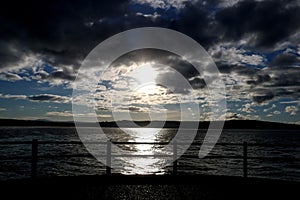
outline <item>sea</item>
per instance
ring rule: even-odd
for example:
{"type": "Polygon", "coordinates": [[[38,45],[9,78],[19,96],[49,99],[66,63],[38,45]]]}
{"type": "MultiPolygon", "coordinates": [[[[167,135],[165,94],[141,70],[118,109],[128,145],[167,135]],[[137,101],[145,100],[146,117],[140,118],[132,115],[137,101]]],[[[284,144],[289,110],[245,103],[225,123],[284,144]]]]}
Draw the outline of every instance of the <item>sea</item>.
{"type": "MultiPolygon", "coordinates": [[[[299,130],[252,130],[224,129],[217,143],[226,143],[227,145],[216,145],[206,158],[201,158],[197,157],[200,148],[200,144],[190,146],[181,157],[178,158],[177,165],[178,174],[195,174],[229,176],[243,176],[243,145],[228,145],[228,144],[242,144],[244,141],[250,144],[247,149],[248,161],[248,177],[288,180],[300,182],[300,135],[299,130]]],[[[38,145],[38,151],[37,172],[39,177],[66,176],[97,175],[101,175],[106,173],[106,166],[94,157],[89,155],[89,152],[82,143],[70,144],[69,141],[81,141],[74,127],[0,127],[0,180],[21,179],[29,178],[31,174],[31,144],[7,144],[4,142],[18,142],[31,141],[36,138],[39,142],[45,142],[38,145]],[[53,143],[44,143],[51,140],[53,143]]],[[[167,159],[163,157],[147,157],[158,150],[163,148],[164,144],[157,145],[151,143],[157,143],[170,142],[176,135],[178,130],[175,128],[165,128],[161,129],[151,128],[129,128],[125,129],[113,128],[103,128],[106,135],[113,142],[148,142],[152,144],[118,144],[118,148],[128,150],[134,155],[146,155],[140,157],[134,156],[115,158],[110,161],[114,163],[111,173],[126,174],[155,174],[159,175],[172,173],[172,163],[161,164],[167,159]]],[[[194,143],[202,143],[206,134],[206,130],[196,130],[197,134],[194,139],[194,143]]],[[[97,134],[91,130],[91,135],[97,134]]],[[[118,152],[112,150],[113,153],[118,154],[118,152]]],[[[189,129],[185,134],[189,134],[189,129]]]]}

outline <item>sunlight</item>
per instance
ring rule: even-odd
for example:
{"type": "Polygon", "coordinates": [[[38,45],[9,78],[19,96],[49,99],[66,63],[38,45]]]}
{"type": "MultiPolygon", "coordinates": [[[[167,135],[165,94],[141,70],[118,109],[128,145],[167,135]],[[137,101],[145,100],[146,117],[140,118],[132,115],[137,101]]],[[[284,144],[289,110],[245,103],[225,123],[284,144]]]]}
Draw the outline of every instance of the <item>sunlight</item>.
{"type": "Polygon", "coordinates": [[[149,63],[146,63],[139,66],[139,67],[132,72],[131,72],[130,76],[131,76],[138,81],[139,84],[143,84],[150,83],[150,82],[154,83],[156,82],[157,74],[158,76],[158,71],[157,71],[153,68],[153,64],[149,63]]]}
{"type": "Polygon", "coordinates": [[[139,94],[145,95],[145,94],[149,95],[158,93],[160,89],[158,85],[157,87],[156,80],[156,79],[159,73],[155,68],[155,63],[144,63],[142,64],[141,64],[133,71],[128,74],[128,76],[132,77],[135,81],[133,89],[139,94]]]}

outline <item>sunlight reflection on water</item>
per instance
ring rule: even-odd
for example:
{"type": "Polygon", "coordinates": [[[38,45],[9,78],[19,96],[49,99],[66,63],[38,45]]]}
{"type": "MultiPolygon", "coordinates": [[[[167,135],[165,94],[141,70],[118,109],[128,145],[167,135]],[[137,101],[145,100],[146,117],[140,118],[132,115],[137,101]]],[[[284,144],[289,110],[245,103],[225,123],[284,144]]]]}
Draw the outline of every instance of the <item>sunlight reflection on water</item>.
{"type": "MultiPolygon", "coordinates": [[[[127,157],[121,158],[125,163],[124,169],[120,171],[123,174],[154,174],[152,173],[160,174],[164,174],[165,172],[161,167],[161,163],[165,162],[165,158],[159,158],[151,156],[157,152],[157,145],[149,144],[138,144],[134,145],[128,145],[128,147],[133,146],[133,150],[132,154],[133,156],[140,155],[145,155],[141,157],[127,157]]],[[[132,139],[129,140],[129,142],[159,142],[159,137],[160,129],[150,128],[138,128],[134,129],[130,129],[129,133],[132,139]]]]}

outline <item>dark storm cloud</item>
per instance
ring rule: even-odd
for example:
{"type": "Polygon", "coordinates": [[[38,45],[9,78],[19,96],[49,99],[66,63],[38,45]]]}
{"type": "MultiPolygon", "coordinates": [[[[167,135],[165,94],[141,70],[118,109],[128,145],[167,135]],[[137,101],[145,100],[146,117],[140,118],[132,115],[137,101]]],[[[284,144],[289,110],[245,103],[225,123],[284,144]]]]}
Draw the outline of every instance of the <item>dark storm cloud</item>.
{"type": "MultiPolygon", "coordinates": [[[[16,45],[13,45],[11,42],[2,40],[0,38],[0,67],[4,67],[20,59],[21,53],[17,51],[12,47],[16,45]]],[[[1,35],[1,30],[0,33],[1,35]]],[[[1,28],[1,24],[0,26],[1,28]]]]}
{"type": "Polygon", "coordinates": [[[269,49],[274,48],[279,42],[288,42],[287,39],[300,30],[300,7],[296,0],[266,0],[262,1],[242,0],[233,6],[222,8],[217,8],[220,3],[224,3],[224,1],[218,0],[211,1],[207,1],[204,5],[202,0],[195,3],[185,2],[185,8],[181,10],[177,19],[170,20],[166,26],[169,28],[182,32],[193,38],[207,49],[212,45],[215,44],[227,42],[237,42],[250,36],[251,38],[246,45],[249,46],[259,47],[261,49],[269,49]]]}
{"type": "Polygon", "coordinates": [[[274,98],[274,94],[270,91],[263,91],[262,93],[258,95],[254,95],[253,97],[253,101],[259,103],[266,102],[264,101],[270,100],[274,98]]]}
{"type": "MultiPolygon", "coordinates": [[[[291,4],[292,0],[245,1],[241,1],[234,6],[215,9],[219,1],[209,1],[205,6],[201,0],[197,3],[185,2],[185,7],[176,13],[168,14],[168,17],[163,16],[168,11],[158,10],[154,19],[151,14],[138,14],[130,9],[130,0],[109,0],[105,1],[87,0],[68,0],[62,1],[52,0],[36,1],[38,0],[20,1],[12,0],[0,6],[0,69],[10,67],[20,61],[25,57],[33,55],[55,67],[59,67],[58,71],[47,75],[42,73],[41,78],[49,79],[63,79],[69,81],[73,80],[77,69],[84,58],[90,50],[102,41],[112,35],[128,29],[147,26],[156,26],[174,29],[186,34],[196,40],[207,49],[216,44],[231,41],[237,42],[248,35],[253,35],[254,41],[246,45],[262,47],[271,47],[293,35],[300,28],[300,11],[299,6],[286,6],[291,4]],[[73,69],[65,70],[65,66],[72,66],[73,69]]],[[[179,59],[167,59],[164,53],[156,53],[151,57],[166,64],[179,71],[185,77],[189,79],[198,75],[195,69],[179,59]]],[[[253,70],[238,68],[234,68],[241,75],[246,74],[256,76],[253,70]]],[[[267,77],[257,76],[255,82],[249,83],[256,84],[267,81],[267,77]]],[[[275,63],[292,63],[290,58],[278,58],[275,63]]],[[[130,55],[125,62],[132,62],[130,55]]],[[[195,83],[198,87],[200,83],[195,83]]]]}
{"type": "Polygon", "coordinates": [[[34,101],[48,101],[59,102],[63,102],[67,100],[66,97],[59,96],[57,95],[46,94],[42,94],[40,95],[36,95],[28,96],[27,99],[34,101]]]}
{"type": "Polygon", "coordinates": [[[172,20],[170,23],[169,28],[179,31],[186,34],[191,37],[195,40],[197,41],[206,48],[207,48],[214,42],[215,42],[218,37],[219,33],[218,32],[218,25],[217,27],[215,23],[213,23],[213,18],[210,17],[210,15],[209,10],[207,10],[201,5],[201,1],[200,0],[198,4],[194,4],[186,3],[185,9],[183,9],[179,16],[180,17],[176,20],[172,20]]]}
{"type": "Polygon", "coordinates": [[[206,83],[204,79],[200,78],[195,78],[190,81],[188,82],[192,85],[193,89],[202,89],[206,87],[206,83]]]}
{"type": "Polygon", "coordinates": [[[223,40],[239,40],[247,34],[254,34],[253,44],[247,44],[247,45],[265,48],[274,47],[275,44],[284,40],[299,30],[300,26],[300,6],[289,6],[293,2],[297,5],[295,0],[268,0],[260,2],[256,1],[244,0],[246,1],[241,1],[233,7],[229,7],[222,10],[216,14],[216,20],[223,28],[224,35],[223,40]]]}
{"type": "Polygon", "coordinates": [[[56,0],[52,1],[34,1],[18,2],[13,0],[0,8],[0,42],[1,46],[0,55],[0,70],[5,71],[11,71],[12,66],[17,66],[22,67],[23,61],[29,56],[34,56],[52,66],[62,68],[65,66],[72,66],[74,70],[70,70],[63,75],[62,73],[53,74],[53,78],[66,78],[66,80],[71,80],[86,55],[97,45],[102,41],[107,38],[122,31],[143,26],[154,26],[167,27],[168,21],[161,19],[159,14],[155,15],[155,20],[147,15],[138,15],[130,10],[129,6],[130,0],[108,0],[104,1],[88,0],[70,0],[60,1],[56,0]]]}
{"type": "MultiPolygon", "coordinates": [[[[149,26],[158,26],[172,28],[188,35],[207,48],[213,43],[229,40],[239,40],[246,34],[252,33],[257,35],[255,44],[259,46],[271,46],[293,34],[299,27],[300,15],[300,11],[299,7],[293,6],[287,7],[286,5],[292,0],[274,0],[258,2],[254,1],[242,1],[234,6],[214,11],[211,7],[203,6],[202,1],[195,3],[185,3],[185,8],[178,12],[177,16],[170,16],[167,18],[159,17],[163,12],[157,14],[155,20],[142,13],[138,15],[132,12],[128,6],[129,0],[113,0],[101,1],[91,0],[87,1],[81,0],[67,0],[63,1],[53,0],[36,1],[38,0],[20,1],[13,0],[1,5],[0,11],[0,28],[1,26],[0,39],[1,49],[0,56],[2,68],[21,57],[24,52],[30,52],[44,55],[54,65],[74,65],[78,66],[80,62],[93,47],[106,38],[121,31],[136,27],[149,26]],[[225,37],[221,37],[223,32],[225,37]],[[215,18],[213,12],[216,12],[215,18]]],[[[207,5],[216,6],[217,1],[210,1],[207,5]]]]}
{"type": "Polygon", "coordinates": [[[240,80],[237,82],[237,86],[241,86],[241,92],[246,92],[251,95],[254,102],[261,103],[266,102],[275,98],[287,97],[289,98],[298,99],[300,96],[300,92],[298,88],[300,87],[300,72],[299,67],[284,67],[276,66],[269,67],[262,69],[250,67],[233,65],[219,65],[219,71],[223,74],[231,75],[234,79],[240,80]]]}
{"type": "Polygon", "coordinates": [[[252,98],[254,102],[259,103],[267,102],[270,100],[281,98],[286,98],[299,99],[300,97],[300,90],[296,88],[290,87],[277,87],[273,85],[274,86],[268,87],[263,87],[264,89],[259,88],[257,89],[253,89],[250,91],[249,92],[254,95],[252,95],[252,98]]]}
{"type": "Polygon", "coordinates": [[[256,85],[261,84],[265,82],[269,82],[271,79],[271,77],[267,74],[258,74],[257,76],[256,74],[252,80],[248,80],[247,83],[248,84],[252,84],[256,85]]]}
{"type": "Polygon", "coordinates": [[[18,61],[24,52],[29,52],[44,55],[46,60],[54,65],[78,65],[81,59],[99,42],[113,33],[118,33],[119,26],[98,26],[90,27],[85,24],[91,21],[99,21],[101,18],[124,14],[123,7],[126,1],[100,1],[68,0],[63,1],[51,0],[37,1],[39,0],[19,1],[11,0],[0,6],[0,22],[1,30],[0,34],[1,50],[0,54],[1,64],[1,68],[5,67],[10,63],[18,61]]]}
{"type": "Polygon", "coordinates": [[[300,60],[296,55],[290,54],[283,54],[279,55],[273,59],[271,64],[275,66],[287,67],[292,66],[297,64],[300,65],[300,60]]]}
{"type": "Polygon", "coordinates": [[[269,68],[269,73],[272,74],[273,78],[272,79],[272,86],[281,87],[292,87],[292,86],[296,87],[296,86],[300,87],[300,68],[298,67],[271,67],[273,68],[269,68]]]}
{"type": "Polygon", "coordinates": [[[251,77],[256,75],[257,71],[258,70],[252,67],[246,67],[242,65],[229,65],[218,63],[218,68],[221,73],[226,73],[224,74],[232,73],[236,73],[240,75],[245,75],[251,77]]]}

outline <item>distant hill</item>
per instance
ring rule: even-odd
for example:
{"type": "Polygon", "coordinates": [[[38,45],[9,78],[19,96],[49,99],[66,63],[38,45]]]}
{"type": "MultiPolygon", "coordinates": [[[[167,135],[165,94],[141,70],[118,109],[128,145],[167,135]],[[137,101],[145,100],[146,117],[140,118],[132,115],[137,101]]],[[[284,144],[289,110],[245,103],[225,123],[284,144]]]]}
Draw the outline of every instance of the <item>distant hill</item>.
{"type": "MultiPolygon", "coordinates": [[[[230,121],[226,121],[224,125],[224,129],[283,129],[300,130],[300,125],[293,124],[289,124],[273,122],[260,121],[250,120],[232,120],[230,121]]],[[[0,119],[0,126],[46,126],[69,127],[75,127],[74,122],[56,122],[52,121],[34,120],[26,120],[4,119],[0,119]]],[[[99,124],[103,127],[132,127],[132,122],[128,121],[119,121],[118,124],[115,122],[102,122],[99,124]]],[[[164,125],[165,128],[177,128],[180,126],[180,122],[176,121],[167,121],[164,125]]],[[[209,122],[199,122],[199,129],[207,129],[209,125],[209,122]]],[[[150,123],[147,121],[137,121],[133,122],[140,126],[146,126],[150,123]]],[[[162,123],[159,121],[151,122],[153,128],[158,127],[162,123]]],[[[190,128],[189,123],[195,123],[193,122],[185,122],[186,126],[183,128],[190,128]]],[[[81,123],[81,125],[86,126],[91,126],[91,123],[81,123]]]]}
{"type": "Polygon", "coordinates": [[[0,126],[60,126],[65,127],[70,126],[74,126],[74,123],[72,122],[57,122],[46,120],[24,120],[6,119],[0,119],[0,126]]]}
{"type": "MultiPolygon", "coordinates": [[[[300,125],[272,122],[261,121],[251,120],[233,120],[229,121],[225,121],[224,125],[224,129],[291,129],[300,130],[300,125]]],[[[180,122],[176,121],[166,121],[164,125],[165,128],[177,128],[180,126],[180,122]]],[[[209,126],[210,122],[199,122],[199,126],[197,126],[201,129],[207,129],[209,126]]],[[[108,122],[104,123],[101,123],[102,126],[109,127],[117,127],[116,122],[108,122]]],[[[124,127],[130,127],[128,121],[120,121],[117,125],[124,127]]],[[[146,126],[150,123],[147,121],[139,121],[134,123],[138,124],[136,125],[142,126],[146,126]]],[[[158,121],[153,121],[155,122],[151,122],[153,128],[156,127],[160,127],[158,126],[162,123],[158,121]]],[[[194,122],[186,122],[186,125],[182,128],[190,128],[189,123],[196,123],[194,122]]]]}

